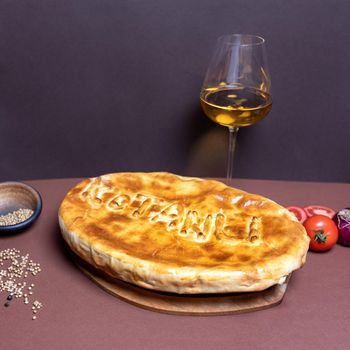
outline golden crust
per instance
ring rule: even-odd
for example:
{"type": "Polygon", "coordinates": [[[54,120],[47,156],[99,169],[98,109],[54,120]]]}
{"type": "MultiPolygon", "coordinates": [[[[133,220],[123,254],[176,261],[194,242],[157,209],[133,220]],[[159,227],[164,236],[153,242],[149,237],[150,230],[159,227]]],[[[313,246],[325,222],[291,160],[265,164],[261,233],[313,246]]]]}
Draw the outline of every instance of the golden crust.
{"type": "Polygon", "coordinates": [[[68,192],[60,207],[59,220],[63,236],[73,251],[89,263],[113,276],[150,289],[179,293],[216,293],[250,291],[258,291],[283,281],[287,275],[304,264],[309,243],[307,235],[303,227],[288,210],[268,199],[229,187],[217,181],[177,176],[169,173],[117,173],[84,180],[68,192]]]}

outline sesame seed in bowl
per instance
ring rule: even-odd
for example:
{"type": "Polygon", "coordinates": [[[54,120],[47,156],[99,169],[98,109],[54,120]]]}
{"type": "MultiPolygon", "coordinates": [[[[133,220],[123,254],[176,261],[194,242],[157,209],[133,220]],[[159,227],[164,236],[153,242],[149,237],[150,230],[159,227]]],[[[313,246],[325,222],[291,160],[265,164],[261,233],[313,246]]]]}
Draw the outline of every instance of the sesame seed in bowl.
{"type": "Polygon", "coordinates": [[[29,226],[37,219],[41,212],[42,206],[42,200],[40,195],[33,187],[21,182],[2,182],[0,185],[0,232],[7,232],[21,230],[29,226]]]}

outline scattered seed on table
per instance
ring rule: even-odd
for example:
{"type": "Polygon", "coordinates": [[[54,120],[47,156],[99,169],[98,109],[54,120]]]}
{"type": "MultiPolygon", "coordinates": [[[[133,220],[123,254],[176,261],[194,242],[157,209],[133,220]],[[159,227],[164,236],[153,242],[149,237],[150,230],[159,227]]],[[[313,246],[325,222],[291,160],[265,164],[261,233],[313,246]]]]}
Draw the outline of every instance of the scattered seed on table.
{"type": "MultiPolygon", "coordinates": [[[[29,258],[29,254],[22,255],[20,251],[14,248],[10,248],[5,250],[0,251],[0,274],[0,292],[7,292],[5,307],[9,307],[12,300],[20,298],[25,304],[30,304],[33,293],[34,282],[29,285],[27,278],[29,273],[35,276],[41,271],[40,265],[29,258]],[[4,267],[4,263],[6,263],[4,267]]],[[[37,313],[38,310],[41,309],[43,304],[36,299],[33,303],[33,308],[32,313],[37,313]]]]}

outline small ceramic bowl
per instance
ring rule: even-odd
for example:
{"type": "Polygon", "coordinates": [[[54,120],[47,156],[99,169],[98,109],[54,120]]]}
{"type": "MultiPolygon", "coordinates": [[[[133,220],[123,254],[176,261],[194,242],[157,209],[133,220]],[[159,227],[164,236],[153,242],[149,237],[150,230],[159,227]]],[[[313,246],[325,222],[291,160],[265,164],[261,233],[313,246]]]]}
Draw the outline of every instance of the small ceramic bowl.
{"type": "Polygon", "coordinates": [[[35,189],[28,185],[20,182],[2,182],[0,185],[0,215],[5,215],[13,212],[20,209],[29,209],[33,210],[33,214],[27,219],[16,224],[4,226],[0,226],[0,232],[21,230],[27,227],[33,223],[39,216],[41,212],[42,208],[42,200],[40,195],[35,189]]]}

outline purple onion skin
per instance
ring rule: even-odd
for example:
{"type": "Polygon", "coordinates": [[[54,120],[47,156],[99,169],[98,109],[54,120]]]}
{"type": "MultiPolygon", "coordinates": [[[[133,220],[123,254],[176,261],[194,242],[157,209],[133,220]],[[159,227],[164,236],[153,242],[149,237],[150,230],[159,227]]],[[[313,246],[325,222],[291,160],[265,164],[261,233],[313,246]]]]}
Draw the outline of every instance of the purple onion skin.
{"type": "Polygon", "coordinates": [[[350,208],[344,208],[338,212],[334,215],[333,219],[336,224],[338,228],[339,234],[338,243],[339,243],[345,246],[350,246],[350,208]]]}

